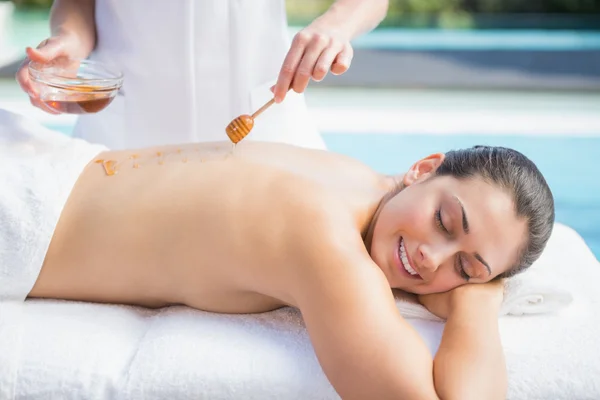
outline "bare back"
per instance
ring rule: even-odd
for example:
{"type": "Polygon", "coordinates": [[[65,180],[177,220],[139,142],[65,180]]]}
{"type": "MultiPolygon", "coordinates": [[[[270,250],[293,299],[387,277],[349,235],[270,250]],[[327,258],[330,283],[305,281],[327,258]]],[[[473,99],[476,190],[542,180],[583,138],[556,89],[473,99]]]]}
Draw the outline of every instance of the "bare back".
{"type": "Polygon", "coordinates": [[[389,187],[389,181],[359,162],[337,154],[282,145],[250,142],[239,145],[233,153],[229,143],[202,144],[144,149],[136,152],[127,151],[102,153],[88,165],[74,187],[57,226],[39,278],[30,294],[31,297],[53,297],[89,301],[125,303],[157,307],[172,304],[185,304],[208,311],[242,313],[267,311],[284,305],[295,305],[294,293],[298,288],[297,272],[316,256],[303,244],[343,235],[361,235],[380,200],[389,187]]]}

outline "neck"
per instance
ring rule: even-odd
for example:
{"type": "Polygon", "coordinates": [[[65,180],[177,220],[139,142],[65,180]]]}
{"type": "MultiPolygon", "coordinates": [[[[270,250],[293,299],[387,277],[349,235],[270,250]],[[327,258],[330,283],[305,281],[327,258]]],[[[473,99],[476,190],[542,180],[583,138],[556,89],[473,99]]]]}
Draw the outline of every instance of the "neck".
{"type": "Polygon", "coordinates": [[[402,176],[395,176],[391,178],[391,187],[386,194],[382,197],[377,206],[375,210],[371,216],[366,228],[363,233],[362,236],[367,252],[370,254],[373,236],[376,223],[383,208],[391,198],[404,189],[404,185],[402,182],[402,176]]]}

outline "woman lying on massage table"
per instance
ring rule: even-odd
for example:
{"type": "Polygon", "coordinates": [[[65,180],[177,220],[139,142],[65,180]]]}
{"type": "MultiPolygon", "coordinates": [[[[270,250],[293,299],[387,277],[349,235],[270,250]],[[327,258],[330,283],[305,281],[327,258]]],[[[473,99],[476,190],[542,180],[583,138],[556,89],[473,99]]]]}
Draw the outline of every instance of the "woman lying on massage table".
{"type": "Polygon", "coordinates": [[[285,306],[297,307],[301,312],[319,360],[328,379],[344,399],[488,399],[505,397],[506,373],[496,319],[502,299],[501,279],[527,268],[539,256],[550,235],[554,218],[553,198],[547,184],[534,164],[518,152],[505,148],[479,147],[430,156],[415,163],[403,176],[383,176],[355,160],[337,154],[282,145],[246,142],[231,152],[230,143],[190,145],[101,153],[85,167],[69,196],[55,230],[40,274],[28,297],[65,299],[159,307],[180,304],[217,313],[259,313],[285,306]],[[447,320],[442,341],[434,360],[420,337],[398,313],[391,288],[417,294],[424,305],[447,320]]]}

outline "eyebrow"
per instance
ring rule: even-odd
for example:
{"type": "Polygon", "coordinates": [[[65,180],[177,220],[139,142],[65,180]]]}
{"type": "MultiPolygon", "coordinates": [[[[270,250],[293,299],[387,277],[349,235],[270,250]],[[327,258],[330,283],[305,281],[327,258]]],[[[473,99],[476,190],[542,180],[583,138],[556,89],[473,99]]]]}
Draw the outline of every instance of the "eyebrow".
{"type": "MultiPolygon", "coordinates": [[[[463,230],[465,234],[469,234],[469,224],[466,212],[463,204],[458,197],[454,196],[453,197],[457,202],[459,205],[461,209],[462,217],[462,224],[463,230]]],[[[474,253],[473,255],[479,262],[485,266],[488,272],[488,275],[491,275],[491,269],[488,263],[483,259],[479,253],[474,253]]]]}
{"type": "Polygon", "coordinates": [[[463,230],[465,234],[469,234],[469,223],[468,221],[466,212],[463,204],[457,196],[453,196],[453,197],[459,205],[461,209],[462,215],[462,224],[463,230]]]}
{"type": "Polygon", "coordinates": [[[484,259],[482,258],[480,254],[476,253],[473,253],[474,257],[483,264],[486,268],[488,272],[488,275],[491,275],[491,269],[490,267],[484,259]]]}

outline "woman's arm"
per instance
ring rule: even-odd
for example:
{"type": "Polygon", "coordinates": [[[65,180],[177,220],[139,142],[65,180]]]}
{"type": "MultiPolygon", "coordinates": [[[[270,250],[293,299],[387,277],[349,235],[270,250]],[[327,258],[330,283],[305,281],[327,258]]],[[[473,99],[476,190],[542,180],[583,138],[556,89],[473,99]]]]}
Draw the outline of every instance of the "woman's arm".
{"type": "Polygon", "coordinates": [[[429,350],[419,335],[399,313],[387,279],[365,250],[360,234],[350,238],[348,233],[353,227],[353,221],[348,222],[341,218],[332,220],[339,204],[331,205],[322,200],[321,209],[305,216],[297,214],[298,218],[311,220],[310,231],[306,241],[298,241],[290,257],[298,263],[297,273],[289,278],[291,295],[301,312],[318,359],[325,374],[337,392],[344,400],[353,399],[437,399],[433,379],[433,360],[429,350]],[[329,216],[321,219],[327,223],[317,224],[327,209],[329,216]]]}
{"type": "Polygon", "coordinates": [[[325,374],[337,392],[344,400],[355,399],[406,399],[438,399],[433,382],[433,362],[430,352],[418,334],[398,313],[391,290],[384,277],[378,275],[380,271],[368,270],[377,267],[366,264],[364,274],[355,274],[352,264],[345,264],[343,269],[322,265],[328,272],[310,283],[301,283],[303,293],[295,296],[302,314],[318,359],[325,374]]]}
{"type": "Polygon", "coordinates": [[[466,285],[445,293],[419,297],[421,301],[434,313],[447,319],[441,343],[434,360],[434,378],[436,391],[442,399],[502,399],[506,397],[507,384],[506,367],[498,327],[498,315],[503,296],[502,292],[503,288],[502,282],[466,285]]]}
{"type": "Polygon", "coordinates": [[[55,0],[52,5],[50,17],[50,24],[51,34],[53,37],[76,36],[78,44],[74,56],[81,58],[86,58],[94,48],[96,43],[95,4],[95,0],[55,0]]]}
{"type": "Polygon", "coordinates": [[[341,32],[343,36],[351,40],[373,29],[385,18],[388,8],[389,0],[337,0],[326,12],[315,20],[312,24],[319,24],[332,27],[341,32]]]}

